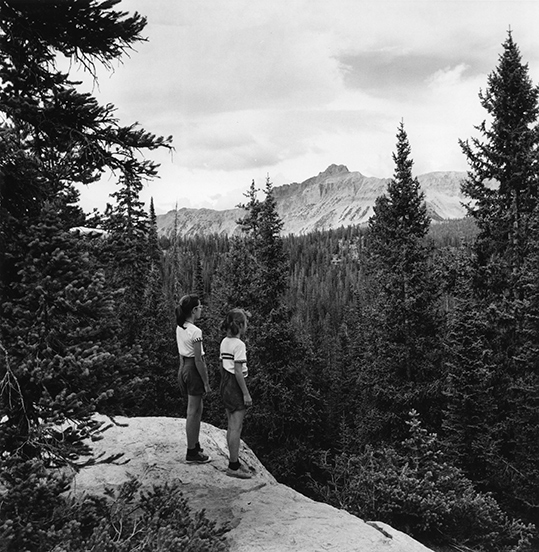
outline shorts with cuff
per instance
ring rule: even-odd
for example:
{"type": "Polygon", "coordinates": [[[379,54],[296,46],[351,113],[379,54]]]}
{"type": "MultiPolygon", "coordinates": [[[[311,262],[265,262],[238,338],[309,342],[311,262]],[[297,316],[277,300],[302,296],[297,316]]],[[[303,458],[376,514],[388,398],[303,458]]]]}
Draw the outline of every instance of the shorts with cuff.
{"type": "Polygon", "coordinates": [[[245,410],[246,408],[243,397],[243,393],[238,383],[235,375],[221,367],[221,377],[220,392],[225,408],[230,412],[234,412],[238,410],[245,410]]]}
{"type": "Polygon", "coordinates": [[[201,396],[205,394],[205,389],[203,381],[197,369],[194,357],[183,357],[183,365],[178,372],[178,382],[182,396],[187,397],[188,395],[197,396],[201,396]]]}

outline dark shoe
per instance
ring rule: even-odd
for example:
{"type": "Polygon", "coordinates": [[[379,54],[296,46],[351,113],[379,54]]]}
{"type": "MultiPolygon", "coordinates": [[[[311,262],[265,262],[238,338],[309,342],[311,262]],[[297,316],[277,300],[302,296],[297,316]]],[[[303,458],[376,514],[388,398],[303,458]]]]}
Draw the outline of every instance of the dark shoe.
{"type": "Polygon", "coordinates": [[[211,457],[203,453],[196,449],[195,448],[195,452],[191,453],[192,452],[188,452],[186,456],[186,462],[189,463],[196,463],[201,464],[206,463],[211,461],[211,457]]]}
{"type": "Polygon", "coordinates": [[[237,478],[242,479],[248,479],[252,478],[252,474],[248,468],[242,465],[240,465],[240,467],[236,470],[229,468],[227,468],[226,473],[228,476],[237,478]]]}

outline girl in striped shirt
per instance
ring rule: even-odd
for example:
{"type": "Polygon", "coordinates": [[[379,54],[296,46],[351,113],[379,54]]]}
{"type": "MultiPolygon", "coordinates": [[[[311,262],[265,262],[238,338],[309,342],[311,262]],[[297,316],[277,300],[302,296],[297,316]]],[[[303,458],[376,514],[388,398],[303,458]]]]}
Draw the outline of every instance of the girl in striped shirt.
{"type": "Polygon", "coordinates": [[[226,332],[226,336],[222,341],[220,347],[221,371],[221,379],[220,392],[226,411],[228,423],[227,434],[227,442],[229,450],[229,464],[226,472],[229,476],[246,479],[252,476],[248,468],[240,463],[239,458],[240,441],[243,422],[247,407],[252,406],[252,400],[246,382],[248,374],[246,348],[245,343],[241,340],[247,329],[247,315],[242,309],[232,309],[227,315],[222,325],[222,329],[226,332]]]}

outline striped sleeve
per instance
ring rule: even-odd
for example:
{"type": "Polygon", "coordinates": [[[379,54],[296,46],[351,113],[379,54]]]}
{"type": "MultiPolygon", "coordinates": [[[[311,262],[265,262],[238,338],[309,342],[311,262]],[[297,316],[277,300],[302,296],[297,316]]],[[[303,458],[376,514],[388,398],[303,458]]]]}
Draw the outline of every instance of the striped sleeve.
{"type": "Polygon", "coordinates": [[[238,340],[238,342],[234,348],[234,352],[233,359],[236,362],[245,363],[247,362],[246,353],[246,347],[244,342],[240,340],[238,340]]]}
{"type": "Polygon", "coordinates": [[[193,343],[198,342],[202,342],[203,338],[202,337],[202,332],[200,328],[196,328],[193,330],[192,337],[192,341],[193,343]]]}

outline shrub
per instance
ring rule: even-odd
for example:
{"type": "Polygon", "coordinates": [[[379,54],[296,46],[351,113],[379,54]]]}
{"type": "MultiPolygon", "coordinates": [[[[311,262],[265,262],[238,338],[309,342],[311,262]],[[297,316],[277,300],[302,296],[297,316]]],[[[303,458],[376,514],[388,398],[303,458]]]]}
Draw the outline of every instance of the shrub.
{"type": "Polygon", "coordinates": [[[68,485],[67,477],[49,472],[37,460],[8,465],[4,462],[2,474],[3,489],[0,505],[0,552],[167,552],[171,551],[194,552],[225,552],[229,549],[224,536],[228,527],[216,527],[215,523],[206,518],[204,511],[192,512],[176,483],[153,487],[151,491],[141,491],[139,481],[130,479],[115,492],[108,490],[106,497],[86,496],[80,499],[71,498],[65,495],[68,485]]]}
{"type": "Polygon", "coordinates": [[[514,552],[527,550],[533,527],[524,525],[521,521],[508,519],[491,494],[476,491],[471,481],[466,478],[461,470],[445,461],[438,444],[436,435],[429,433],[421,427],[417,414],[412,411],[410,425],[410,437],[402,443],[399,450],[389,446],[379,448],[367,447],[361,454],[353,455],[342,453],[331,464],[325,459],[321,462],[329,472],[329,483],[316,489],[328,502],[364,519],[383,521],[425,542],[442,544],[457,543],[472,546],[479,551],[493,551],[514,552]]]}

